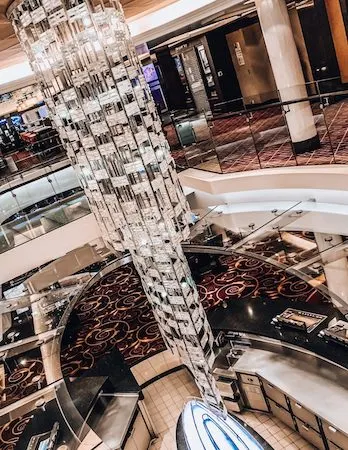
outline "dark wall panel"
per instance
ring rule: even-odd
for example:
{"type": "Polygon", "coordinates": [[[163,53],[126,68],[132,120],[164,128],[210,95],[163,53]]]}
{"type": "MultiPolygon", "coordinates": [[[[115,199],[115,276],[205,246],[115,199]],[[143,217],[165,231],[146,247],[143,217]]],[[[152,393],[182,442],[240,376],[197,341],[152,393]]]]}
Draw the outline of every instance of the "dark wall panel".
{"type": "Polygon", "coordinates": [[[206,36],[212,58],[220,87],[222,95],[224,101],[235,99],[241,97],[241,92],[237,76],[233,64],[226,38],[226,29],[224,26],[223,28],[215,30],[207,34],[206,36]]]}
{"type": "Polygon", "coordinates": [[[161,72],[163,79],[162,87],[170,110],[181,109],[186,109],[186,98],[184,88],[182,84],[177,70],[175,64],[174,60],[169,51],[169,49],[165,49],[157,53],[156,54],[157,59],[161,72]]]}

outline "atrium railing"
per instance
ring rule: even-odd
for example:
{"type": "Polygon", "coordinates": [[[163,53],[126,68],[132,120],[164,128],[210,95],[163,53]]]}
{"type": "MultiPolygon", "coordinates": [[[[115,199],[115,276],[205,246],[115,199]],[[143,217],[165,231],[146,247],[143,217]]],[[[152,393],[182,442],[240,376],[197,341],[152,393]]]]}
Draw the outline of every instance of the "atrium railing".
{"type": "Polygon", "coordinates": [[[59,228],[85,216],[91,213],[86,197],[79,192],[67,198],[57,202],[44,208],[39,209],[31,213],[22,215],[14,220],[0,226],[0,254],[59,228]]]}
{"type": "Polygon", "coordinates": [[[65,149],[57,133],[52,130],[50,135],[30,143],[23,142],[23,148],[1,156],[1,150],[0,153],[0,186],[22,177],[26,172],[43,167],[45,167],[67,158],[65,149]]]}
{"type": "Polygon", "coordinates": [[[347,313],[347,304],[336,293],[329,289],[325,270],[339,274],[342,268],[334,263],[347,257],[348,243],[348,238],[343,237],[341,242],[330,245],[324,250],[319,249],[314,232],[310,231],[298,231],[298,224],[306,222],[308,215],[308,224],[312,221],[311,213],[318,211],[319,204],[312,200],[300,202],[284,202],[280,208],[271,210],[264,210],[252,213],[253,222],[249,223],[242,217],[238,220],[238,215],[234,204],[225,204],[205,209],[195,210],[195,224],[192,228],[189,240],[183,250],[197,252],[201,246],[203,253],[207,252],[207,246],[217,253],[242,255],[271,264],[288,274],[297,277],[318,291],[345,314],[347,313]]]}
{"type": "Polygon", "coordinates": [[[348,127],[348,86],[340,84],[335,78],[309,83],[298,87],[307,95],[290,101],[281,101],[281,98],[287,98],[287,92],[276,91],[239,99],[215,105],[213,112],[191,113],[177,118],[172,114],[172,122],[164,128],[172,149],[173,156],[179,168],[194,168],[219,173],[237,172],[276,167],[285,167],[301,165],[348,164],[348,149],[346,139],[348,127]],[[285,116],[292,106],[309,102],[314,118],[317,131],[320,141],[320,148],[298,154],[294,151],[285,116]]]}

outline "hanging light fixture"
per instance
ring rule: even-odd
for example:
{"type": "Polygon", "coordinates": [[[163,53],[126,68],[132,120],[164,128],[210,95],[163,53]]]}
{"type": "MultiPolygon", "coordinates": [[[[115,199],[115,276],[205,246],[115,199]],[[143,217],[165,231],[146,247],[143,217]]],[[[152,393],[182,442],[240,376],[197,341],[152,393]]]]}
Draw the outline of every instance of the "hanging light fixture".
{"type": "Polygon", "coordinates": [[[214,361],[213,336],[180,243],[187,239],[190,233],[189,224],[192,216],[180,185],[155,106],[141,69],[119,1],[35,0],[22,0],[9,9],[9,16],[23,48],[39,81],[54,123],[59,133],[105,239],[116,252],[129,249],[167,346],[177,351],[194,376],[203,398],[209,404],[224,408],[211,371],[214,361]]]}

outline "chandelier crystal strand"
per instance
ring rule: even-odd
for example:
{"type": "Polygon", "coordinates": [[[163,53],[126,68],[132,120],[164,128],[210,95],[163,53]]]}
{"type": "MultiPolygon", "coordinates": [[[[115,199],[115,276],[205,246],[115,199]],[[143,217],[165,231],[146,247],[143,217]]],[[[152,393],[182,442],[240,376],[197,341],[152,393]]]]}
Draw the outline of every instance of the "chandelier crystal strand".
{"type": "Polygon", "coordinates": [[[177,350],[183,361],[190,369],[206,403],[216,406],[225,413],[225,408],[211,372],[214,360],[213,336],[180,243],[188,238],[191,214],[177,175],[152,97],[142,72],[119,1],[97,2],[66,0],[25,0],[15,4],[9,13],[17,35],[39,81],[54,124],[58,130],[105,239],[115,251],[130,250],[135,265],[167,346],[177,350]]]}

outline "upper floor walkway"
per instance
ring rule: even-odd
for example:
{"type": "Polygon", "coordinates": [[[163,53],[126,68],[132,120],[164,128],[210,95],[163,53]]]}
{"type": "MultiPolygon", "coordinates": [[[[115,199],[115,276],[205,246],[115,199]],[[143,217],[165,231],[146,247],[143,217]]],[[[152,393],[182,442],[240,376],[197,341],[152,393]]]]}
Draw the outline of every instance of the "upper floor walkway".
{"type": "Polygon", "coordinates": [[[164,128],[166,134],[179,169],[193,168],[223,174],[282,167],[336,164],[348,164],[348,90],[343,84],[340,91],[333,91],[320,85],[307,84],[308,97],[284,103],[275,95],[275,100],[262,105],[248,104],[248,99],[242,98],[215,106],[212,112],[198,114],[192,111],[176,113],[170,116],[171,121],[164,128]],[[320,143],[319,149],[295,153],[286,120],[286,115],[290,108],[296,104],[303,104],[310,102],[320,143]]]}

